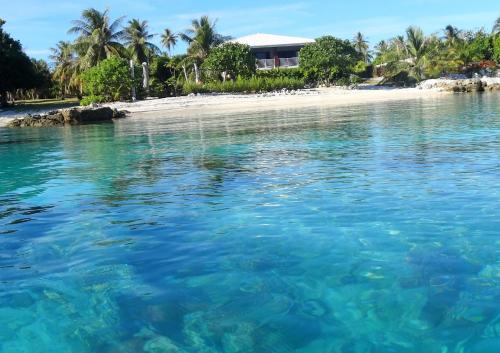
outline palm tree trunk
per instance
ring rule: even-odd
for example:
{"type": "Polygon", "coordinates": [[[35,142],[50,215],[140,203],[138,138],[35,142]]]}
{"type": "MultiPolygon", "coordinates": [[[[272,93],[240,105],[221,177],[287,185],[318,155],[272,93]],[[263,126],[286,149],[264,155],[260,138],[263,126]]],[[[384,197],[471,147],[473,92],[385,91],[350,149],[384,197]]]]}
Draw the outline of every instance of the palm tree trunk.
{"type": "Polygon", "coordinates": [[[195,80],[196,84],[199,84],[200,82],[200,76],[199,69],[197,63],[194,63],[195,76],[195,80]]]}
{"type": "Polygon", "coordinates": [[[62,80],[60,81],[61,87],[61,99],[64,100],[65,98],[65,85],[66,87],[64,80],[62,80]]]}
{"type": "Polygon", "coordinates": [[[142,63],[143,73],[143,87],[146,93],[146,97],[150,95],[150,91],[149,72],[148,64],[145,62],[142,63]]]}
{"type": "Polygon", "coordinates": [[[185,65],[182,65],[183,71],[185,78],[186,82],[188,81],[188,77],[186,67],[185,65]]]}

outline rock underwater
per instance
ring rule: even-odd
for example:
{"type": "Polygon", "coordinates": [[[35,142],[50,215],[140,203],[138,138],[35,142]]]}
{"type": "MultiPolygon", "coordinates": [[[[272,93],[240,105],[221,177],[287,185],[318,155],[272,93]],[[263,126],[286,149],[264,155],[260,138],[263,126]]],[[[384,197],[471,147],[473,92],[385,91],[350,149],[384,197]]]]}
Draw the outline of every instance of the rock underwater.
{"type": "Polygon", "coordinates": [[[7,127],[45,127],[71,125],[87,124],[91,123],[106,122],[110,122],[114,119],[124,118],[128,112],[124,111],[120,111],[106,107],[99,107],[101,108],[81,109],[75,108],[52,111],[45,115],[31,115],[21,118],[17,118],[7,124],[7,127]]]}

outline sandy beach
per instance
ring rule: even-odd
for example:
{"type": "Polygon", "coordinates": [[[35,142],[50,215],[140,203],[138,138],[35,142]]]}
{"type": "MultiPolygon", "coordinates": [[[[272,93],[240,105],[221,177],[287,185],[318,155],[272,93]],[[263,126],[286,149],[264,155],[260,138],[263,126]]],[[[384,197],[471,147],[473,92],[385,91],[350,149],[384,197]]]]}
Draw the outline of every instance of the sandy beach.
{"type": "Polygon", "coordinates": [[[276,93],[241,95],[208,95],[190,96],[148,100],[131,103],[112,103],[107,106],[121,110],[127,110],[134,116],[149,113],[161,114],[165,118],[183,115],[200,114],[215,114],[235,112],[246,112],[296,108],[325,107],[345,106],[363,104],[368,104],[389,101],[403,101],[407,100],[431,98],[448,94],[437,90],[423,90],[414,88],[404,89],[352,89],[354,90],[331,88],[306,90],[289,93],[276,93]]]}
{"type": "MultiPolygon", "coordinates": [[[[105,105],[120,110],[125,110],[131,113],[130,117],[144,117],[161,115],[162,118],[190,115],[231,113],[232,112],[246,112],[272,110],[279,109],[346,106],[353,105],[378,103],[383,102],[433,98],[447,94],[438,90],[410,88],[404,89],[387,89],[367,88],[359,89],[322,88],[316,89],[287,92],[241,95],[230,94],[224,95],[196,95],[158,99],[150,99],[131,103],[119,102],[105,105]]],[[[22,113],[14,111],[8,111],[0,112],[0,127],[14,118],[28,114],[41,114],[47,112],[42,110],[36,110],[22,113]]]]}

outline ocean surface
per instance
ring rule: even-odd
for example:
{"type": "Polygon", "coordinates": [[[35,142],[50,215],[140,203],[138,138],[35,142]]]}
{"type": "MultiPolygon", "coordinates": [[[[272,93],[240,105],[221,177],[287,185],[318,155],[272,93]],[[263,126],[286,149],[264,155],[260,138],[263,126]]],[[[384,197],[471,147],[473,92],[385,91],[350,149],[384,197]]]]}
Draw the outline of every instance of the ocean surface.
{"type": "Polygon", "coordinates": [[[0,353],[360,353],[498,353],[500,349],[500,94],[477,94],[329,109],[275,110],[257,113],[180,117],[175,119],[131,118],[110,124],[38,129],[0,129],[0,353]]]}

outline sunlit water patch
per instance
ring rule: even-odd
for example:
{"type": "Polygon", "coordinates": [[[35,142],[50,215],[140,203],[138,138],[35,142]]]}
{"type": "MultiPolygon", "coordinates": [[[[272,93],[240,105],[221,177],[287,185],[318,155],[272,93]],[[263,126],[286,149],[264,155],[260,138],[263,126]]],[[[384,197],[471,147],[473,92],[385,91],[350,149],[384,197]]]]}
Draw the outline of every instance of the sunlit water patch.
{"type": "Polygon", "coordinates": [[[500,348],[500,95],[454,95],[430,100],[378,104],[338,109],[314,109],[170,119],[128,119],[116,123],[66,128],[0,130],[0,352],[5,353],[133,353],[214,352],[385,353],[497,353],[500,348]]]}

